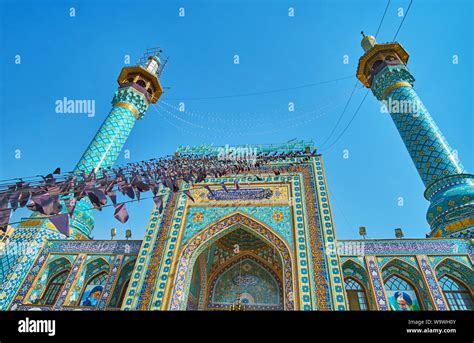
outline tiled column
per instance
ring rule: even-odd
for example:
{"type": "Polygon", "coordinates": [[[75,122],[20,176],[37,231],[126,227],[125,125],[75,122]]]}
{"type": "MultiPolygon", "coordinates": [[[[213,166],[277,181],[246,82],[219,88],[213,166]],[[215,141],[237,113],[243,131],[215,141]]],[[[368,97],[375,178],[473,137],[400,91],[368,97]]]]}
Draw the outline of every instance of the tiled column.
{"type": "Polygon", "coordinates": [[[72,266],[70,274],[69,274],[67,279],[61,290],[61,291],[60,295],[53,308],[53,310],[59,310],[63,305],[65,301],[67,295],[69,291],[74,283],[79,272],[82,268],[82,266],[85,260],[86,256],[85,254],[79,254],[72,266]]]}
{"type": "Polygon", "coordinates": [[[376,305],[378,310],[383,311],[389,311],[389,305],[388,300],[386,296],[383,282],[380,271],[376,262],[375,257],[376,256],[370,255],[365,257],[365,260],[367,267],[369,278],[374,295],[376,305]]]}
{"type": "Polygon", "coordinates": [[[450,309],[449,308],[436,278],[436,275],[434,271],[431,267],[429,263],[427,255],[417,255],[417,259],[424,279],[427,285],[434,304],[436,310],[446,311],[450,309]]]}
{"type": "Polygon", "coordinates": [[[107,282],[101,295],[101,297],[98,303],[97,308],[99,310],[104,310],[106,307],[108,298],[110,297],[113,291],[113,287],[118,276],[123,259],[123,255],[120,255],[116,256],[112,264],[111,270],[108,277],[107,282]]]}
{"type": "Polygon", "coordinates": [[[206,288],[208,287],[207,280],[208,275],[207,274],[207,264],[206,260],[204,256],[201,256],[199,260],[200,270],[200,275],[201,281],[199,298],[198,305],[198,310],[204,310],[206,305],[205,302],[206,299],[204,299],[206,292],[206,288]]]}

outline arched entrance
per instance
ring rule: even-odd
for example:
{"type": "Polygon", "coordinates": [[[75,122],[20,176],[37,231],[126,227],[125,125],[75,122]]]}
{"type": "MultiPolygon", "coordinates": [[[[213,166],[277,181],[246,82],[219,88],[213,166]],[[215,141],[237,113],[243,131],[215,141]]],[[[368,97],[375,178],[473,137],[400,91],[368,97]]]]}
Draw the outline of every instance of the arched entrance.
{"type": "Polygon", "coordinates": [[[244,309],[278,309],[293,310],[295,306],[294,299],[293,263],[290,251],[286,244],[273,230],[244,214],[240,212],[236,212],[227,217],[221,219],[210,225],[191,238],[183,248],[179,259],[171,297],[170,310],[199,309],[229,309],[234,299],[244,304],[244,309]]]}
{"type": "Polygon", "coordinates": [[[349,306],[349,310],[370,310],[376,308],[368,275],[364,267],[360,264],[353,260],[348,259],[342,264],[342,268],[345,284],[345,288],[349,306]]]}
{"type": "Polygon", "coordinates": [[[283,279],[281,258],[274,248],[255,235],[245,230],[239,228],[228,233],[213,243],[200,254],[194,267],[188,296],[187,309],[192,310],[196,309],[205,310],[226,310],[239,301],[245,310],[283,310],[283,279]]]}
{"type": "Polygon", "coordinates": [[[433,306],[431,302],[428,289],[420,273],[415,267],[400,259],[394,258],[385,264],[382,270],[382,275],[384,282],[384,286],[388,299],[391,310],[402,311],[433,310],[433,306]]]}

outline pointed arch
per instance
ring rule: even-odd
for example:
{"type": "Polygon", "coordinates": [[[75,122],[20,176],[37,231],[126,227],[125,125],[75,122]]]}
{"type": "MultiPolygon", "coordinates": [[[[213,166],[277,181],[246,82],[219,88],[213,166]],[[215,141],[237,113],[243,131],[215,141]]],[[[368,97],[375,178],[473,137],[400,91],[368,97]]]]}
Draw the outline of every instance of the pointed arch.
{"type": "MultiPolygon", "coordinates": [[[[350,311],[351,309],[351,298],[355,308],[357,309],[357,307],[362,308],[360,303],[358,307],[355,301],[357,300],[361,301],[363,300],[360,296],[360,294],[348,294],[348,289],[346,281],[349,279],[353,279],[354,280],[361,285],[365,297],[367,310],[376,308],[375,301],[373,297],[372,290],[370,283],[369,278],[367,271],[364,266],[360,263],[352,259],[348,259],[343,262],[341,267],[345,283],[345,291],[348,296],[349,306],[350,311]]],[[[349,291],[353,291],[350,288],[349,291]]]]}
{"type": "Polygon", "coordinates": [[[345,264],[353,264],[357,266],[359,268],[365,271],[366,271],[365,267],[364,266],[361,262],[356,261],[355,259],[349,258],[347,259],[343,262],[342,261],[343,266],[345,264]]]}
{"type": "Polygon", "coordinates": [[[253,304],[245,305],[247,309],[254,310],[283,310],[283,305],[282,301],[283,297],[282,280],[282,275],[271,265],[265,260],[253,253],[247,252],[233,257],[228,260],[211,274],[209,280],[209,284],[210,286],[208,292],[206,292],[205,301],[207,308],[214,308],[220,305],[213,302],[213,297],[215,289],[217,286],[220,279],[225,274],[229,272],[237,266],[247,261],[259,267],[265,274],[269,276],[270,282],[274,282],[274,288],[275,286],[277,296],[275,304],[253,304]]]}
{"type": "Polygon", "coordinates": [[[105,258],[101,256],[97,256],[86,262],[81,268],[80,272],[84,275],[86,279],[89,279],[96,274],[103,270],[108,271],[110,270],[110,264],[105,258]]]}
{"type": "Polygon", "coordinates": [[[67,255],[61,256],[63,255],[60,255],[56,256],[57,257],[51,259],[51,261],[47,264],[50,264],[59,260],[65,261],[66,262],[70,264],[71,266],[72,262],[70,256],[65,256],[67,255]]]}
{"type": "Polygon", "coordinates": [[[118,274],[113,290],[112,295],[109,300],[108,307],[113,308],[120,308],[126,293],[129,283],[132,272],[136,262],[136,258],[133,258],[122,265],[118,274]]]}
{"type": "Polygon", "coordinates": [[[348,301],[349,310],[358,311],[364,311],[369,310],[368,297],[368,293],[366,289],[362,283],[358,280],[351,276],[349,276],[344,278],[345,289],[348,301]]]}
{"type": "Polygon", "coordinates": [[[50,261],[47,266],[45,270],[47,276],[45,285],[39,299],[35,302],[40,304],[49,305],[54,305],[59,295],[70,272],[71,268],[71,263],[69,259],[65,257],[61,256],[50,261]]]}
{"type": "Polygon", "coordinates": [[[385,264],[381,271],[384,282],[384,287],[386,291],[388,299],[393,308],[397,299],[394,299],[400,295],[403,297],[406,295],[401,294],[402,290],[398,293],[395,289],[387,289],[387,285],[392,277],[396,277],[407,283],[413,290],[406,290],[415,292],[411,296],[415,296],[419,304],[419,308],[423,310],[433,310],[433,306],[430,293],[419,270],[401,259],[397,258],[394,258],[385,264]]]}
{"type": "Polygon", "coordinates": [[[410,258],[414,258],[413,259],[410,264],[408,261],[402,259],[402,258],[395,256],[396,257],[391,257],[389,258],[385,261],[378,267],[381,269],[385,268],[388,264],[394,261],[397,263],[403,262],[404,263],[408,266],[412,267],[416,269],[416,260],[413,256],[409,256],[410,258]]]}
{"type": "Polygon", "coordinates": [[[474,295],[472,283],[474,279],[474,271],[466,265],[454,259],[447,257],[438,263],[435,267],[436,276],[442,292],[450,309],[453,310],[474,310],[474,295]]]}
{"type": "Polygon", "coordinates": [[[268,244],[274,247],[278,253],[283,265],[284,285],[284,305],[285,309],[291,310],[295,308],[295,300],[294,274],[294,264],[290,249],[284,239],[279,236],[273,229],[240,211],[236,211],[214,222],[198,232],[190,239],[189,239],[179,255],[178,264],[174,280],[169,310],[184,310],[186,306],[188,289],[194,264],[197,258],[205,248],[216,241],[223,236],[239,228],[254,234],[268,244]]]}
{"type": "Polygon", "coordinates": [[[80,290],[78,293],[74,292],[72,299],[70,298],[68,305],[77,306],[96,306],[96,302],[99,298],[108,279],[110,271],[110,264],[106,259],[101,256],[92,259],[83,266],[80,273],[80,279],[76,281],[74,288],[80,290]]]}
{"type": "Polygon", "coordinates": [[[439,280],[442,274],[447,274],[452,275],[459,279],[464,283],[470,284],[470,280],[474,280],[474,272],[472,268],[465,264],[459,261],[449,257],[446,257],[437,263],[434,268],[436,275],[439,280]]]}
{"type": "Polygon", "coordinates": [[[130,283],[130,279],[129,277],[122,288],[121,292],[119,296],[118,301],[117,303],[121,305],[122,304],[126,294],[128,287],[130,283]]]}

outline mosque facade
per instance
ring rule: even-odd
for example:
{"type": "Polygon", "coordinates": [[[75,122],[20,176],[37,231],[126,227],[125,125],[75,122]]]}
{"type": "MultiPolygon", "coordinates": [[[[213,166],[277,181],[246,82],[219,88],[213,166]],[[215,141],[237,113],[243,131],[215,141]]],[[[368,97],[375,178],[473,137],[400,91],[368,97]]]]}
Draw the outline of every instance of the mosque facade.
{"type": "MultiPolygon", "coordinates": [[[[426,188],[425,197],[430,203],[427,216],[431,231],[427,238],[337,240],[322,154],[284,158],[273,161],[269,169],[262,169],[254,175],[241,174],[228,177],[209,177],[197,184],[180,183],[180,190],[189,192],[193,200],[183,192],[173,192],[160,187],[164,210],[153,209],[142,240],[89,240],[94,225],[89,203],[84,200],[74,213],[70,236],[67,240],[47,219],[35,214],[21,223],[10,235],[1,258],[0,308],[4,310],[353,310],[407,311],[428,310],[473,310],[473,287],[474,177],[466,172],[413,88],[415,79],[407,68],[408,54],[398,42],[377,44],[372,36],[365,36],[362,43],[365,52],[359,62],[357,77],[379,100],[417,105],[416,113],[391,109],[390,113],[426,188]],[[236,179],[241,187],[234,187],[236,179]]],[[[162,91],[158,78],[161,60],[153,53],[144,65],[124,68],[119,78],[119,87],[113,100],[113,108],[78,164],[77,170],[90,171],[113,164],[136,120],[141,119],[149,104],[157,101],[162,91]]],[[[314,151],[313,142],[294,140],[282,145],[251,147],[263,152],[314,151]]],[[[218,155],[222,150],[219,146],[178,147],[176,154],[218,155]]]]}

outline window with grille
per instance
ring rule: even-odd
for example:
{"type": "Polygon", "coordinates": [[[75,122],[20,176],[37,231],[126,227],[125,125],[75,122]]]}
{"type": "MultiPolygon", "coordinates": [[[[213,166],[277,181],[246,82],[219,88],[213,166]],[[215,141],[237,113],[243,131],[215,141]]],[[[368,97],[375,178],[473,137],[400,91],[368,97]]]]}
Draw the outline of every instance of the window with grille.
{"type": "Polygon", "coordinates": [[[462,283],[457,281],[453,279],[448,276],[443,276],[439,281],[440,286],[451,310],[474,310],[473,301],[472,297],[469,291],[462,283]]]}
{"type": "Polygon", "coordinates": [[[42,302],[46,305],[53,305],[56,301],[59,295],[60,291],[64,284],[66,280],[70,270],[66,269],[55,276],[50,280],[42,297],[42,302]]]}
{"type": "Polygon", "coordinates": [[[403,290],[414,290],[412,286],[407,282],[401,278],[396,275],[392,275],[385,283],[385,288],[388,290],[392,290],[396,291],[403,290]]]}
{"type": "Polygon", "coordinates": [[[349,310],[363,311],[368,310],[367,302],[366,297],[365,291],[361,284],[355,280],[351,278],[345,278],[345,286],[349,304],[349,310]]]}

